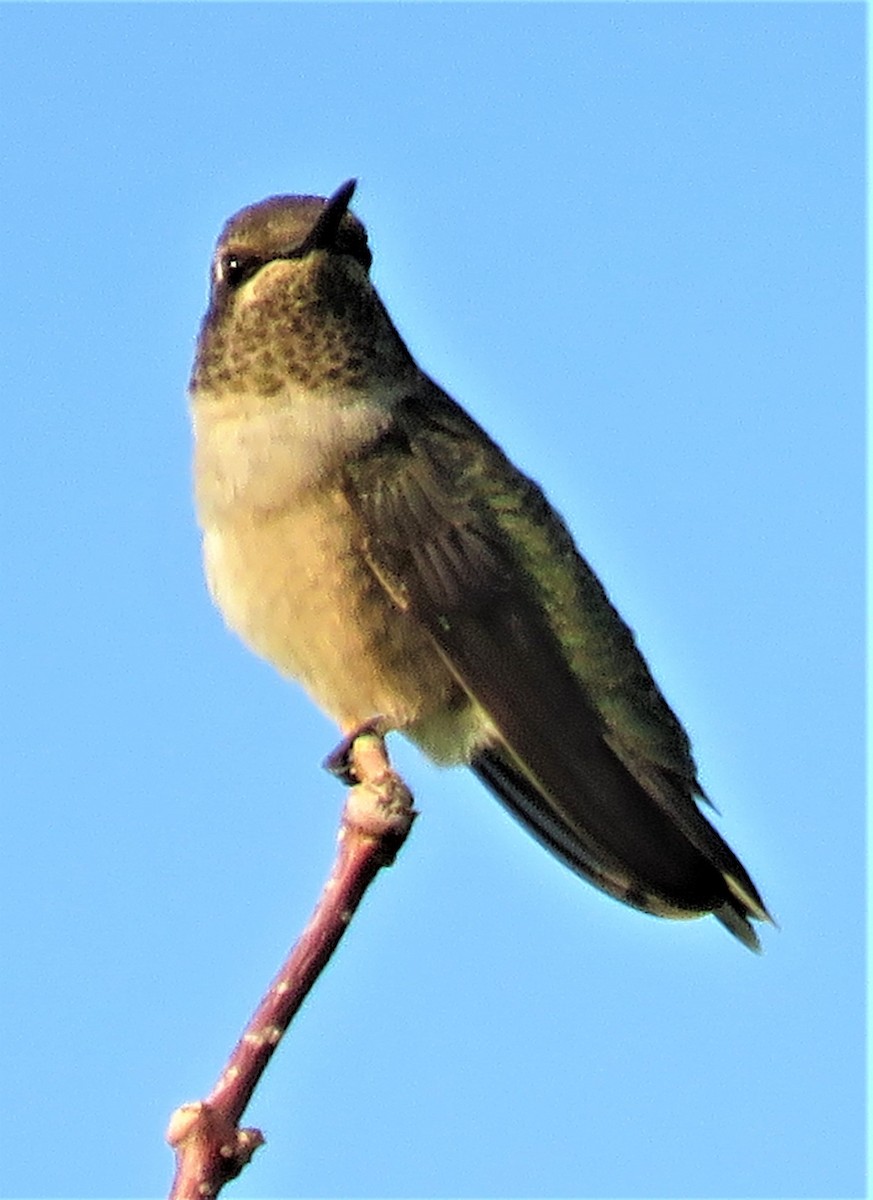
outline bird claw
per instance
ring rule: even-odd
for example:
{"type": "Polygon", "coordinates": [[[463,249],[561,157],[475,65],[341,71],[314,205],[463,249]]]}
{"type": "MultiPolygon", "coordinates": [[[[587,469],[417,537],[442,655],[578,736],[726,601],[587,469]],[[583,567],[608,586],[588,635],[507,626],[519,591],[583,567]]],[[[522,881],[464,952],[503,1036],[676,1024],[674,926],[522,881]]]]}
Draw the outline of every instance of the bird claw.
{"type": "Polygon", "coordinates": [[[372,736],[382,740],[391,728],[386,717],[377,715],[364,722],[345,735],[339,744],[324,760],[322,764],[324,769],[350,787],[362,782],[355,765],[354,746],[358,739],[365,736],[372,736]]]}

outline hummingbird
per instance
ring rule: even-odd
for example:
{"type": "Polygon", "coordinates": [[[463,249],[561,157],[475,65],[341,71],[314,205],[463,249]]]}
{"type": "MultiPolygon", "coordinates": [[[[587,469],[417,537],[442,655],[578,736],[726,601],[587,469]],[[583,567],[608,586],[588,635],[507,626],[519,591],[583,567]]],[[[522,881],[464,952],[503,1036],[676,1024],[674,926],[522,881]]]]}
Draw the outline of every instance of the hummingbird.
{"type": "Polygon", "coordinates": [[[687,734],[654,680],[633,636],[541,488],[518,470],[482,427],[417,365],[370,280],[371,255],[366,228],[348,207],[357,182],[349,179],[330,197],[277,194],[230,217],[218,239],[190,383],[196,505],[208,588],[227,625],[283,675],[298,682],[349,738],[368,726],[402,733],[438,764],[466,764],[549,851],[607,894],[648,913],[671,918],[714,916],[750,949],[761,948],[752,921],[771,920],[750,875],[699,807],[706,802],[687,734]]]}

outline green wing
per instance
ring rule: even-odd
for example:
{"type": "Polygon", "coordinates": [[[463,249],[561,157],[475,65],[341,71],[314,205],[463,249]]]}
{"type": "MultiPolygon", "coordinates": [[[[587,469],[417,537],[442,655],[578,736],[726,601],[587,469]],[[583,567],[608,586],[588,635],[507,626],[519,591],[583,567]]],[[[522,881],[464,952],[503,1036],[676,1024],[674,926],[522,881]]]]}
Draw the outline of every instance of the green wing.
{"type": "Polygon", "coordinates": [[[495,734],[470,765],[541,841],[599,887],[625,901],[660,915],[687,916],[711,910],[748,945],[758,946],[748,917],[766,918],[766,909],[744,867],[697,807],[700,790],[687,736],[656,686],[631,634],[538,487],[519,473],[477,425],[436,387],[399,409],[394,427],[350,470],[350,494],[372,535],[367,551],[374,572],[396,604],[420,620],[458,682],[487,715],[495,734]]]}

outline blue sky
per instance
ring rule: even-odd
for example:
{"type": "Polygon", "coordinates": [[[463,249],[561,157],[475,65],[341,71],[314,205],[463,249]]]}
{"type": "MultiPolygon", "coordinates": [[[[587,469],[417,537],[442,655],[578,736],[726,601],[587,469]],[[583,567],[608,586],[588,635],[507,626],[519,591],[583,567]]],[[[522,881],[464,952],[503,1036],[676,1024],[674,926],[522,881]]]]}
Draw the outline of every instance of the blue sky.
{"type": "Polygon", "coordinates": [[[342,792],[317,766],[337,734],[304,698],[227,634],[204,593],[189,488],[189,437],[184,393],[215,235],[234,210],[273,192],[325,192],[358,175],[356,210],[370,228],[376,284],[419,361],[544,485],[637,635],[666,694],[689,728],[721,829],[744,859],[780,923],[755,958],[711,922],[662,923],[612,903],[550,859],[464,771],[437,772],[399,743],[394,756],[415,790],[421,817],[396,866],[380,878],[275,1060],[247,1115],[269,1140],[228,1196],[850,1197],[863,1192],[864,814],[863,785],[863,7],[859,5],[278,5],[0,7],[4,249],[3,646],[2,1028],[3,1196],[158,1197],[172,1174],[163,1132],[171,1109],[208,1091],[246,1017],[305,919],[329,864],[342,792]]]}

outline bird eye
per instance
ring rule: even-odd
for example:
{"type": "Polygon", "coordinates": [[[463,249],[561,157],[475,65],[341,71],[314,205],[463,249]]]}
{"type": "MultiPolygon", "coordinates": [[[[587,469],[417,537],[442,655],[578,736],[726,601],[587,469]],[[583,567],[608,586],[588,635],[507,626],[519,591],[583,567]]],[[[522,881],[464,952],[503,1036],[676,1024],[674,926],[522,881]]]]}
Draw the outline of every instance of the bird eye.
{"type": "Polygon", "coordinates": [[[254,256],[245,256],[235,252],[230,252],[221,256],[216,265],[216,280],[232,289],[237,288],[257,271],[262,264],[261,260],[254,256]]]}

